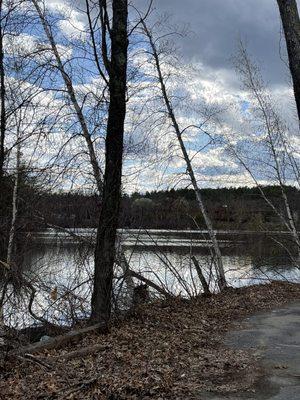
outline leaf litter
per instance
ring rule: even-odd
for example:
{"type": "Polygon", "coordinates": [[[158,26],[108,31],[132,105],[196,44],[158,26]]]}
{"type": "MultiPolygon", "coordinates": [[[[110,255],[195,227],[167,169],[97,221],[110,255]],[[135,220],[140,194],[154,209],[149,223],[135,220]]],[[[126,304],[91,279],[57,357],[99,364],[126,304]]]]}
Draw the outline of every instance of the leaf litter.
{"type": "Polygon", "coordinates": [[[254,352],[227,348],[224,344],[224,336],[229,329],[244,318],[258,311],[271,309],[300,298],[300,285],[284,282],[273,282],[268,284],[228,290],[210,297],[199,297],[189,300],[177,298],[173,300],[155,302],[141,306],[126,319],[114,322],[108,334],[104,335],[94,333],[88,334],[77,342],[69,343],[65,347],[44,351],[36,356],[52,367],[48,368],[29,360],[5,357],[1,364],[0,399],[29,399],[77,399],[101,399],[114,400],[137,399],[175,400],[186,399],[201,399],[201,393],[208,391],[226,393],[251,389],[262,373],[257,356],[254,352]],[[98,351],[83,357],[64,359],[65,355],[76,350],[99,344],[98,351]]]}

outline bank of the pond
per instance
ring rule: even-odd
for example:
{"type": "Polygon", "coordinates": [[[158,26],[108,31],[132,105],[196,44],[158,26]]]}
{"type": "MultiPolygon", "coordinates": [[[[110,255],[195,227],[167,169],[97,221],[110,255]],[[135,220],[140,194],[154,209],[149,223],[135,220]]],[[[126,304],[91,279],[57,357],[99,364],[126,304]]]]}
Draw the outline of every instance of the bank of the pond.
{"type": "Polygon", "coordinates": [[[188,301],[178,299],[167,303],[155,303],[144,306],[127,320],[115,324],[108,335],[89,334],[76,343],[71,343],[66,347],[35,354],[34,360],[8,357],[1,363],[0,399],[201,399],[202,391],[218,391],[223,393],[250,389],[262,373],[254,355],[246,351],[230,349],[224,345],[224,337],[234,322],[258,311],[275,308],[292,301],[300,299],[300,284],[274,282],[267,285],[259,285],[236,289],[232,289],[208,298],[201,297],[188,301]],[[66,354],[72,351],[99,344],[98,350],[89,356],[65,359],[66,354]]]}

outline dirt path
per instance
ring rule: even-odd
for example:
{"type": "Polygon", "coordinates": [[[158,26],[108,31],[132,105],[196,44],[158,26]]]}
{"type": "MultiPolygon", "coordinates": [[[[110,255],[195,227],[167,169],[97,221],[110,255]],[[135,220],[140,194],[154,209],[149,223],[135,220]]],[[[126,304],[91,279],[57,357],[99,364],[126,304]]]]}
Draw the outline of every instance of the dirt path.
{"type": "Polygon", "coordinates": [[[237,349],[254,349],[255,353],[260,357],[266,373],[266,375],[255,387],[253,393],[242,393],[224,396],[208,394],[203,397],[209,400],[235,400],[248,399],[263,400],[267,399],[274,400],[300,400],[300,302],[298,302],[271,312],[261,313],[247,319],[243,329],[228,333],[226,341],[229,347],[237,349]]]}

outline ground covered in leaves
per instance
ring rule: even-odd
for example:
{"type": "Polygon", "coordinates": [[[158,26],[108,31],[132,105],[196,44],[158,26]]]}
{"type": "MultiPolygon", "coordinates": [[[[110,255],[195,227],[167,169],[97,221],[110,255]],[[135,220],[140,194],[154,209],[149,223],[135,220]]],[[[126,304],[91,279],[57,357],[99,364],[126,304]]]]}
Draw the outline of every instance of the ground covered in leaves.
{"type": "Polygon", "coordinates": [[[79,341],[57,349],[35,354],[36,360],[8,357],[1,363],[0,399],[140,399],[200,399],[203,391],[229,392],[249,389],[262,373],[253,355],[247,352],[228,349],[223,344],[224,335],[234,323],[255,312],[280,306],[287,302],[300,299],[300,284],[274,282],[267,285],[261,285],[238,289],[230,289],[221,294],[189,300],[176,299],[168,302],[158,302],[143,306],[128,319],[114,325],[108,335],[89,334],[79,341]],[[66,355],[87,346],[98,346],[98,350],[87,356],[65,359],[66,355]],[[41,359],[41,365],[36,361],[41,359]]]}

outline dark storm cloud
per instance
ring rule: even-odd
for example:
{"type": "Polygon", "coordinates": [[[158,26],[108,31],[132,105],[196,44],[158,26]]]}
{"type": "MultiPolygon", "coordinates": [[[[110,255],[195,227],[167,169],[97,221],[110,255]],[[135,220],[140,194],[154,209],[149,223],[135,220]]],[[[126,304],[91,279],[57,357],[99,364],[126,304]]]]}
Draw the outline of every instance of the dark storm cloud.
{"type": "MultiPolygon", "coordinates": [[[[183,54],[187,59],[203,62],[206,66],[216,69],[225,68],[232,69],[230,58],[236,50],[239,38],[246,42],[248,50],[254,58],[262,67],[263,74],[270,83],[286,83],[288,74],[286,68],[279,55],[281,49],[285,56],[285,46],[284,41],[280,39],[280,19],[276,0],[155,0],[155,5],[157,12],[171,14],[175,22],[188,23],[192,32],[188,37],[182,40],[180,46],[183,54]]],[[[148,1],[142,0],[136,0],[136,4],[146,5],[148,1]]]]}

